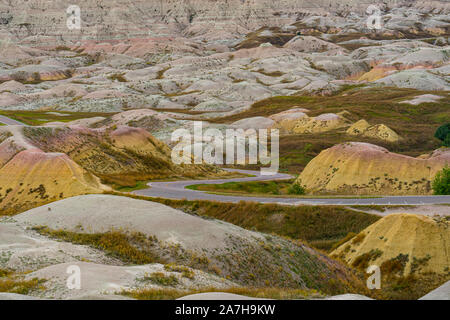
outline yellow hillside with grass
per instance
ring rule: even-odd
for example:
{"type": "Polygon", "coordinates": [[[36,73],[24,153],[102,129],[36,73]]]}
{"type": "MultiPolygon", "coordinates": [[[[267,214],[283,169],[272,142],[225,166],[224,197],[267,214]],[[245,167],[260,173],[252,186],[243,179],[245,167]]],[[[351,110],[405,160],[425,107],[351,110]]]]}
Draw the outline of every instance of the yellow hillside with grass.
{"type": "Polygon", "coordinates": [[[450,164],[450,148],[439,149],[430,154],[416,158],[390,152],[386,149],[369,143],[350,142],[337,145],[323,151],[308,164],[299,176],[297,182],[306,188],[308,192],[314,193],[335,194],[406,195],[431,194],[431,182],[435,176],[445,165],[450,164]]]}
{"type": "Polygon", "coordinates": [[[358,269],[364,270],[371,265],[376,265],[380,267],[382,276],[394,275],[405,276],[412,274],[418,276],[432,273],[444,276],[450,276],[450,234],[449,221],[444,218],[434,218],[422,215],[406,214],[393,214],[385,217],[365,229],[357,235],[334,250],[330,255],[344,261],[349,265],[358,269]]]}
{"type": "Polygon", "coordinates": [[[14,212],[19,208],[29,208],[46,203],[64,198],[82,194],[95,193],[101,193],[107,188],[100,183],[99,179],[79,166],[65,154],[59,153],[45,153],[38,149],[33,149],[20,152],[0,169],[0,209],[3,215],[14,212]]]}

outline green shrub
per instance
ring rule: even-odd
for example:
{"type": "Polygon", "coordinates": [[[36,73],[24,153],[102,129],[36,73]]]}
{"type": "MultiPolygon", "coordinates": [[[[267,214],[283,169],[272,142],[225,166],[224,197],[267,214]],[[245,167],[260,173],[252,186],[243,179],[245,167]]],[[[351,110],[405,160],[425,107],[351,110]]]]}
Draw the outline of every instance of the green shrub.
{"type": "Polygon", "coordinates": [[[288,193],[291,194],[300,195],[304,195],[306,192],[305,188],[299,184],[295,183],[289,188],[288,193]]]}
{"type": "Polygon", "coordinates": [[[433,181],[432,186],[435,195],[450,195],[450,167],[447,166],[437,173],[433,181]]]}
{"type": "Polygon", "coordinates": [[[443,141],[443,145],[447,147],[450,147],[450,132],[443,141]]]}
{"type": "Polygon", "coordinates": [[[450,147],[450,122],[439,127],[436,131],[434,136],[443,142],[444,146],[450,147]]]}
{"type": "Polygon", "coordinates": [[[144,277],[144,280],[148,280],[154,283],[155,284],[163,286],[176,286],[179,282],[178,278],[176,276],[172,275],[165,275],[164,273],[160,272],[156,272],[154,273],[153,273],[149,276],[144,277]]]}

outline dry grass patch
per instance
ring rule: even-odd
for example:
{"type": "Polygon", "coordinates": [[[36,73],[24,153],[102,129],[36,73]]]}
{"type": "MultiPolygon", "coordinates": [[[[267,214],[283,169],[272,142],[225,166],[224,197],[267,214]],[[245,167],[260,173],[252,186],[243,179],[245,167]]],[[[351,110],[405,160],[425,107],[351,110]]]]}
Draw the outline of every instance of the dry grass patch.
{"type": "Polygon", "coordinates": [[[164,273],[160,272],[154,272],[153,274],[147,275],[142,279],[140,280],[145,281],[149,281],[157,285],[162,286],[175,286],[179,284],[179,282],[178,278],[174,275],[165,275],[164,273]]]}
{"type": "Polygon", "coordinates": [[[26,295],[32,292],[42,290],[44,289],[43,282],[44,284],[45,280],[36,278],[29,280],[25,280],[23,274],[17,274],[11,270],[5,269],[0,269],[0,292],[21,294],[26,295]]]}
{"type": "Polygon", "coordinates": [[[94,248],[102,250],[109,255],[131,264],[146,264],[150,263],[161,262],[150,249],[150,248],[154,246],[157,240],[153,237],[148,237],[141,233],[134,232],[132,233],[125,233],[113,230],[106,233],[97,233],[91,234],[70,232],[63,230],[52,230],[47,227],[42,226],[32,228],[39,233],[46,236],[77,244],[88,245],[94,248]]]}

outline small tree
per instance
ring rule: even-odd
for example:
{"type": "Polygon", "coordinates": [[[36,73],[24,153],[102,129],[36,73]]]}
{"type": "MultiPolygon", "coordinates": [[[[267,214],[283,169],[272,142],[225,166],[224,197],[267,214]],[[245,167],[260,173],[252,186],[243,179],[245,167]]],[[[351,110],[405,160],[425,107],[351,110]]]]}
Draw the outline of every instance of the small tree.
{"type": "Polygon", "coordinates": [[[443,141],[443,145],[447,147],[450,147],[450,132],[443,141]]]}
{"type": "Polygon", "coordinates": [[[436,131],[434,136],[438,139],[442,141],[444,146],[449,147],[450,147],[450,122],[439,127],[436,131]]]}
{"type": "Polygon", "coordinates": [[[448,166],[447,166],[443,168],[443,170],[438,172],[435,177],[432,184],[432,187],[435,195],[450,195],[450,167],[448,166]]]}
{"type": "Polygon", "coordinates": [[[292,184],[288,190],[288,193],[291,194],[300,195],[304,195],[306,192],[305,188],[299,184],[298,183],[294,183],[293,186],[292,184]]]}

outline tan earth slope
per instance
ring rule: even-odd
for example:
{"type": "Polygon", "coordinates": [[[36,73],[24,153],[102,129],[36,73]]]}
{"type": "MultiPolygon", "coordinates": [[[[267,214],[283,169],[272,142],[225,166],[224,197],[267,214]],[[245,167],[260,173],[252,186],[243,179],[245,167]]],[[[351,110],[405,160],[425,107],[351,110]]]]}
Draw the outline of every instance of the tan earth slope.
{"type": "Polygon", "coordinates": [[[379,265],[382,273],[396,272],[402,275],[433,273],[450,276],[450,230],[448,220],[413,214],[393,214],[383,218],[367,228],[359,234],[333,251],[330,255],[340,258],[351,266],[365,268],[369,265],[379,265]]]}
{"type": "Polygon", "coordinates": [[[318,193],[377,194],[410,195],[431,193],[431,182],[438,171],[442,170],[445,165],[450,163],[450,149],[446,148],[437,150],[427,157],[416,158],[390,152],[386,149],[369,143],[351,142],[337,145],[323,151],[309,163],[297,179],[297,183],[304,185],[309,192],[318,193]]]}
{"type": "Polygon", "coordinates": [[[26,128],[25,133],[28,139],[35,145],[47,152],[61,152],[66,154],[80,166],[99,177],[104,181],[110,183],[117,183],[121,185],[135,185],[136,181],[170,177],[197,176],[211,175],[222,172],[220,169],[208,166],[192,165],[179,166],[172,163],[171,158],[171,151],[169,147],[154,137],[144,129],[125,126],[116,126],[94,129],[78,126],[26,128]]]}
{"type": "Polygon", "coordinates": [[[41,203],[58,200],[63,198],[81,194],[102,192],[106,188],[99,183],[99,179],[83,169],[70,159],[67,155],[59,153],[45,153],[37,149],[35,150],[26,150],[21,152],[0,169],[0,192],[2,208],[7,211],[12,208],[19,207],[29,207],[37,205],[41,203]]]}
{"type": "Polygon", "coordinates": [[[361,136],[366,137],[373,138],[390,142],[399,142],[400,138],[397,133],[385,125],[384,124],[370,125],[366,120],[362,119],[353,124],[349,129],[347,129],[346,133],[353,136],[361,136]]]}
{"type": "Polygon", "coordinates": [[[91,193],[101,193],[109,188],[101,184],[97,177],[81,167],[64,153],[52,152],[47,153],[32,145],[23,134],[23,126],[12,126],[1,129],[0,138],[0,215],[10,214],[56,200],[76,195],[91,193]]]}
{"type": "Polygon", "coordinates": [[[155,178],[203,176],[219,175],[224,173],[221,169],[200,165],[188,165],[180,166],[172,164],[170,148],[143,129],[124,126],[117,126],[94,129],[78,126],[27,127],[17,126],[7,126],[0,130],[0,215],[17,213],[50,202],[73,196],[92,193],[101,193],[111,189],[106,183],[121,186],[135,186],[137,181],[155,178]]]}

